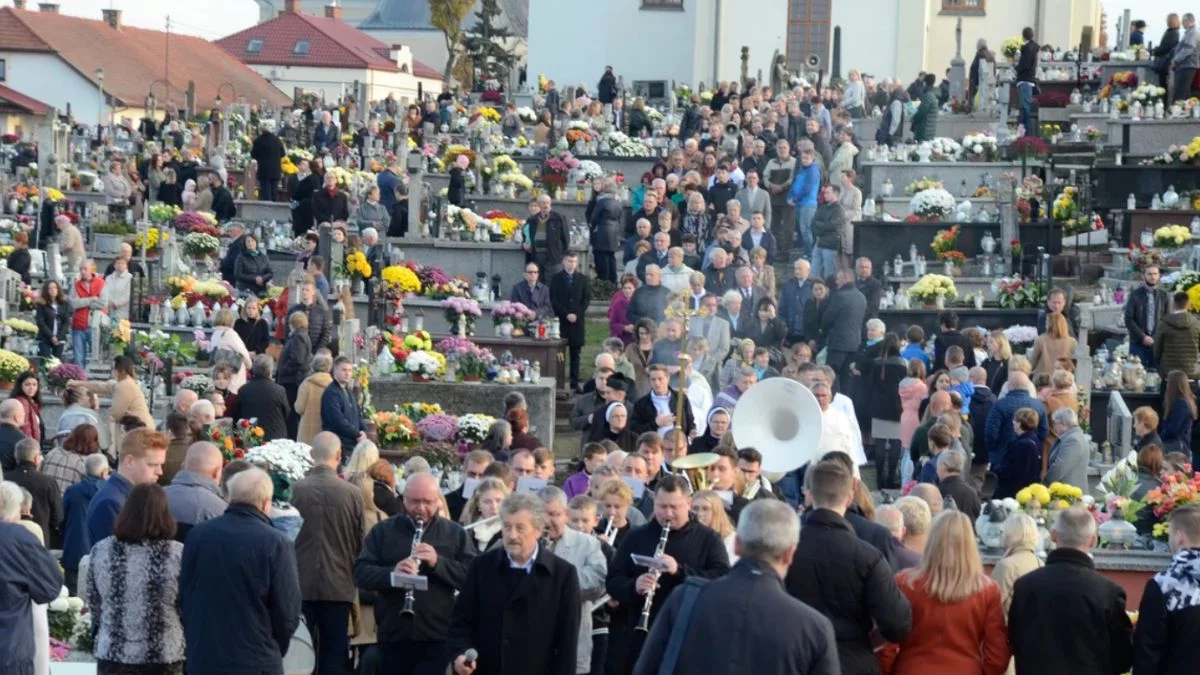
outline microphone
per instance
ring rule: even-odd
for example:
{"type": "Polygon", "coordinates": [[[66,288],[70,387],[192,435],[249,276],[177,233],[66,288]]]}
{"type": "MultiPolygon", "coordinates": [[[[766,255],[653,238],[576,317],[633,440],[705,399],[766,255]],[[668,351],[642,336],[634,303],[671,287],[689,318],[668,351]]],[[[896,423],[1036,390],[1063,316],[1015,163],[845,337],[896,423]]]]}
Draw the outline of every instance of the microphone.
{"type": "Polygon", "coordinates": [[[473,667],[478,657],[478,652],[474,648],[470,648],[464,652],[465,661],[465,665],[473,667]]]}

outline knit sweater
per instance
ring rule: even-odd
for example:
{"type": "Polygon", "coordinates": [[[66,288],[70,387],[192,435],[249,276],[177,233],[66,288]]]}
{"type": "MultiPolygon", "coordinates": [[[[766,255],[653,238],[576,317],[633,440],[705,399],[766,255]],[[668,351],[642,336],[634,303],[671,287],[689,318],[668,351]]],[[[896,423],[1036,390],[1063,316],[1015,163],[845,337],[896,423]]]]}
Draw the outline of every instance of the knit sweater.
{"type": "Polygon", "coordinates": [[[91,613],[95,638],[94,654],[98,659],[125,664],[174,664],[185,660],[184,636],[178,604],[178,585],[183,544],[175,541],[159,541],[140,544],[126,543],[108,536],[92,548],[87,583],[88,603],[91,613]]]}

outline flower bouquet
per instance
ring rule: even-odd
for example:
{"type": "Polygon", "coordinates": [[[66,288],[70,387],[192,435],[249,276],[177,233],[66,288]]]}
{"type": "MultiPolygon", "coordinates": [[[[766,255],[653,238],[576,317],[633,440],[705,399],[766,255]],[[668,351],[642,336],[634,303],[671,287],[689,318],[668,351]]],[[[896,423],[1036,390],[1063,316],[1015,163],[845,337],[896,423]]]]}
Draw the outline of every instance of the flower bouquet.
{"type": "Polygon", "coordinates": [[[254,448],[245,454],[246,460],[261,467],[270,474],[275,488],[273,502],[287,502],[290,498],[292,485],[305,477],[313,465],[311,457],[311,446],[289,439],[276,439],[270,442],[254,448]]]}
{"type": "Polygon", "coordinates": [[[523,327],[536,318],[536,313],[522,303],[507,301],[503,301],[493,306],[492,315],[494,321],[502,321],[507,320],[519,327],[523,327]]]}
{"type": "Polygon", "coordinates": [[[1016,156],[1020,157],[1035,158],[1039,158],[1043,157],[1049,153],[1049,146],[1045,140],[1036,136],[1022,136],[1012,143],[1011,147],[1016,156]]]}
{"type": "Polygon", "coordinates": [[[216,254],[220,247],[220,243],[217,238],[208,234],[192,232],[186,235],[183,240],[183,249],[186,254],[195,258],[205,258],[216,254]]]}
{"type": "Polygon", "coordinates": [[[462,319],[465,325],[465,330],[468,335],[474,334],[476,319],[482,315],[478,302],[471,298],[458,296],[444,299],[439,305],[444,311],[446,321],[450,324],[452,332],[456,332],[458,323],[462,319]]]}
{"type": "Polygon", "coordinates": [[[201,374],[194,374],[184,378],[179,384],[180,388],[194,391],[199,397],[205,397],[213,391],[213,385],[212,381],[208,376],[201,374]]]}
{"type": "Polygon", "coordinates": [[[964,158],[973,161],[988,162],[993,161],[998,157],[999,149],[996,138],[991,135],[979,133],[972,133],[964,136],[962,143],[964,158]]]}
{"type": "Polygon", "coordinates": [[[132,245],[135,251],[139,251],[144,245],[147,253],[157,253],[159,249],[160,244],[165,243],[169,237],[168,233],[156,227],[150,227],[145,234],[138,232],[132,245]]]}
{"type": "Polygon", "coordinates": [[[416,273],[405,265],[395,265],[384,268],[381,273],[381,277],[389,290],[401,294],[421,293],[422,285],[416,273]]]}
{"type": "Polygon", "coordinates": [[[432,442],[452,442],[458,434],[458,423],[456,417],[445,414],[434,414],[426,417],[417,423],[417,428],[421,436],[422,440],[432,442]]]}
{"type": "Polygon", "coordinates": [[[947,230],[940,230],[935,236],[931,244],[931,248],[938,259],[945,259],[945,254],[954,251],[960,230],[958,225],[954,225],[947,230]]]}
{"type": "Polygon", "coordinates": [[[1147,267],[1154,266],[1161,268],[1166,267],[1166,260],[1161,251],[1156,248],[1146,247],[1136,243],[1131,243],[1130,250],[1128,258],[1134,270],[1140,273],[1144,271],[1147,267]]]}
{"type": "Polygon", "coordinates": [[[345,255],[344,264],[341,271],[347,276],[354,280],[359,280],[370,279],[372,272],[371,267],[367,260],[366,255],[360,251],[352,251],[345,255]]]}
{"type": "Polygon", "coordinates": [[[52,647],[51,659],[55,661],[63,661],[71,650],[88,653],[94,649],[90,615],[86,612],[85,602],[80,597],[71,597],[67,588],[62,586],[58,596],[47,605],[47,615],[50,639],[52,647]]]}
{"type": "Polygon", "coordinates": [[[1032,308],[1040,306],[1044,296],[1043,290],[1041,285],[1018,276],[1002,277],[992,282],[992,290],[996,295],[999,307],[1003,309],[1032,308]]]}
{"type": "Polygon", "coordinates": [[[926,177],[924,177],[906,186],[906,194],[913,196],[923,191],[935,189],[944,189],[943,183],[926,177]]]}
{"type": "Polygon", "coordinates": [[[1181,225],[1169,225],[1158,228],[1154,232],[1154,239],[1155,245],[1164,248],[1172,249],[1181,247],[1190,242],[1192,238],[1190,230],[1188,227],[1181,225]]]}
{"type": "Polygon", "coordinates": [[[1019,55],[1024,42],[1022,38],[1018,36],[1004,39],[1001,44],[1001,52],[1008,60],[1015,60],[1019,55]]]}
{"type": "Polygon", "coordinates": [[[148,210],[148,215],[152,223],[162,224],[166,223],[178,217],[182,212],[180,208],[176,206],[159,202],[151,205],[148,210]]]}
{"type": "Polygon", "coordinates": [[[420,439],[416,426],[408,416],[396,411],[380,411],[375,413],[373,420],[376,426],[377,439],[382,447],[407,447],[420,439]]]}
{"type": "Polygon", "coordinates": [[[956,206],[954,198],[949,192],[941,188],[924,189],[915,194],[910,201],[910,209],[913,214],[929,220],[938,220],[954,213],[956,206]]]}
{"type": "Polygon", "coordinates": [[[1142,103],[1143,106],[1148,105],[1152,106],[1166,97],[1166,89],[1149,83],[1142,83],[1134,90],[1131,96],[1134,101],[1142,103]]]}
{"type": "Polygon", "coordinates": [[[576,168],[569,173],[568,180],[576,184],[583,183],[589,183],[593,180],[604,177],[604,171],[595,161],[589,160],[581,160],[576,168]]]}
{"type": "Polygon", "coordinates": [[[201,231],[214,235],[218,234],[216,218],[212,214],[205,212],[200,212],[191,211],[179,214],[175,217],[174,222],[176,229],[182,232],[194,232],[201,231]]]}
{"type": "Polygon", "coordinates": [[[944,161],[949,162],[956,161],[963,152],[963,146],[959,144],[956,140],[946,137],[938,137],[929,142],[930,154],[930,159],[934,161],[944,161]]]}
{"type": "Polygon", "coordinates": [[[1097,127],[1089,125],[1085,130],[1086,137],[1089,141],[1094,142],[1098,141],[1102,139],[1102,133],[1097,127]]]}
{"type": "Polygon", "coordinates": [[[1014,353],[1023,354],[1027,349],[1031,347],[1038,334],[1036,328],[1032,326],[1016,325],[1004,329],[1004,335],[1009,341],[1013,349],[1014,353]]]}
{"type": "Polygon", "coordinates": [[[25,357],[8,350],[0,349],[0,383],[13,383],[23,373],[30,370],[30,363],[25,357]]]}
{"type": "Polygon", "coordinates": [[[433,415],[443,414],[444,411],[440,405],[436,403],[416,402],[408,402],[399,405],[395,409],[398,413],[406,416],[415,423],[418,423],[426,417],[433,415]]]}
{"type": "Polygon", "coordinates": [[[32,336],[37,334],[38,330],[37,326],[33,323],[27,320],[14,317],[4,321],[4,325],[16,333],[24,334],[28,336],[32,336]]]}
{"type": "Polygon", "coordinates": [[[493,416],[473,413],[461,416],[457,419],[458,429],[457,437],[459,441],[471,444],[478,444],[484,441],[492,424],[497,420],[493,416]]]}
{"type": "Polygon", "coordinates": [[[908,289],[908,296],[923,302],[934,302],[939,298],[946,300],[951,300],[959,297],[953,280],[949,277],[936,274],[926,274],[908,289]]]}
{"type": "Polygon", "coordinates": [[[85,369],[73,363],[61,363],[52,367],[46,371],[46,380],[48,385],[54,389],[61,389],[66,387],[68,382],[72,380],[82,381],[88,379],[87,373],[85,369]]]}
{"type": "Polygon", "coordinates": [[[1156,538],[1165,539],[1167,532],[1166,516],[1176,508],[1200,503],[1200,472],[1194,472],[1191,465],[1185,465],[1181,471],[1173,472],[1164,472],[1161,477],[1162,483],[1159,487],[1149,490],[1144,499],[1145,503],[1161,521],[1154,526],[1153,534],[1156,538]]]}
{"type": "Polygon", "coordinates": [[[424,350],[417,350],[409,353],[404,361],[404,370],[417,379],[429,379],[437,376],[444,369],[445,357],[435,352],[424,350]]]}

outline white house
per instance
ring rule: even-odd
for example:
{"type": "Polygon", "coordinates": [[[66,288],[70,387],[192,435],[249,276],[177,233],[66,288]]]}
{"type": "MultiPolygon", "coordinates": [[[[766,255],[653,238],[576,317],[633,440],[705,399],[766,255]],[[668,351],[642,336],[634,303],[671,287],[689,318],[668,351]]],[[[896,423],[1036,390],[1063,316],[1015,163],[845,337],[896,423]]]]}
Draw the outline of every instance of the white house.
{"type": "Polygon", "coordinates": [[[85,123],[120,121],[124,117],[141,117],[154,98],[158,109],[183,109],[191,88],[195,110],[213,108],[217,99],[283,105],[291,99],[209,41],[200,38],[175,34],[168,37],[162,32],[123,26],[119,10],[103,10],[104,21],[60,14],[58,4],[40,2],[38,11],[25,10],[25,0],[16,0],[14,7],[0,8],[0,83],[24,96],[53,107],[85,123]],[[165,71],[169,45],[169,71],[165,71]]]}
{"type": "Polygon", "coordinates": [[[440,72],[416,60],[409,46],[394,44],[390,46],[341,21],[340,6],[325,6],[325,16],[302,14],[298,0],[288,0],[285,11],[275,18],[216,41],[217,45],[280,88],[290,93],[298,88],[321,95],[325,100],[333,101],[344,93],[351,93],[356,82],[367,85],[369,101],[382,100],[390,94],[403,103],[417,100],[418,92],[437,94],[441,92],[442,80],[440,72]]]}
{"type": "Polygon", "coordinates": [[[933,72],[941,77],[956,53],[955,31],[958,19],[963,18],[962,53],[969,66],[977,40],[983,37],[997,54],[1003,39],[1020,36],[1023,27],[1034,28],[1036,42],[1064,48],[1078,48],[1083,27],[1092,26],[1094,30],[1093,47],[1098,40],[1101,27],[1101,0],[854,0],[833,2],[830,28],[841,27],[841,64],[843,77],[851,67],[878,77],[898,77],[907,82],[913,80],[919,71],[933,72]]]}
{"type": "Polygon", "coordinates": [[[630,87],[634,82],[663,80],[691,86],[741,78],[741,48],[749,46],[749,75],[754,78],[761,69],[764,79],[769,79],[772,54],[785,53],[789,0],[538,0],[529,0],[529,81],[541,73],[559,85],[583,83],[593,92],[606,66],[611,65],[630,87]]]}

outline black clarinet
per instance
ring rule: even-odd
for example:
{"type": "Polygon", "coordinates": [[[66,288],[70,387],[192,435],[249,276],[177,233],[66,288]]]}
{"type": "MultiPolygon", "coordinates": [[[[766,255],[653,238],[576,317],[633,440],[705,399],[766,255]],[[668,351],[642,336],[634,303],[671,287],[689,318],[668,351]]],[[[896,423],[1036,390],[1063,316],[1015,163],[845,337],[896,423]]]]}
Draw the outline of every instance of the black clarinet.
{"type": "MultiPolygon", "coordinates": [[[[648,634],[649,627],[648,627],[652,605],[657,587],[657,580],[662,574],[661,570],[656,568],[652,572],[655,585],[650,588],[646,595],[640,618],[635,630],[648,634]]],[[[662,525],[662,533],[654,554],[654,558],[659,558],[664,554],[670,531],[669,524],[662,525]]]]}

